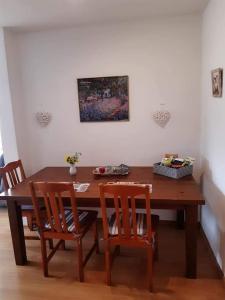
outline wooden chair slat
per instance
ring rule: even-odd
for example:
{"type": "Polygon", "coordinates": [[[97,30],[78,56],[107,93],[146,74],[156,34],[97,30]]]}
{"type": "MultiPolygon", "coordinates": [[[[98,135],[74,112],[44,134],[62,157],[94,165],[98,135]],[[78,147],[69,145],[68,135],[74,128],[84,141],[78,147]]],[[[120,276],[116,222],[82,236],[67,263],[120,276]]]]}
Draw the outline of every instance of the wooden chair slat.
{"type": "MultiPolygon", "coordinates": [[[[2,173],[3,182],[4,188],[5,190],[9,189],[9,184],[7,178],[6,173],[2,173]]],[[[1,169],[3,169],[2,167],[1,169]]]]}
{"type": "Polygon", "coordinates": [[[36,219],[37,225],[40,229],[41,232],[44,228],[46,220],[43,219],[40,212],[41,212],[39,205],[39,203],[35,197],[34,196],[35,194],[34,189],[32,185],[30,185],[31,194],[33,201],[34,210],[36,211],[36,219]]]}
{"type": "Polygon", "coordinates": [[[109,230],[107,214],[106,205],[106,200],[104,194],[103,186],[104,185],[100,184],[100,196],[101,210],[102,214],[103,230],[103,236],[105,240],[107,240],[109,235],[109,230]]]}
{"type": "Polygon", "coordinates": [[[19,168],[21,177],[21,181],[25,180],[26,178],[26,176],[24,170],[23,165],[21,160],[18,161],[19,165],[19,168]]]}
{"type": "Polygon", "coordinates": [[[120,206],[119,201],[120,203],[120,199],[119,199],[117,194],[115,194],[114,197],[115,215],[116,213],[116,222],[118,230],[118,235],[121,239],[122,232],[121,231],[121,221],[120,206]]]}
{"type": "Polygon", "coordinates": [[[120,198],[121,200],[122,216],[122,220],[124,232],[125,237],[128,238],[131,236],[130,219],[129,208],[128,199],[127,195],[126,195],[123,193],[120,198]]]}
{"type": "Polygon", "coordinates": [[[64,232],[68,232],[68,229],[66,221],[65,212],[65,211],[62,198],[60,193],[57,193],[57,197],[59,202],[59,206],[61,217],[62,215],[63,230],[64,232]]]}
{"type": "Polygon", "coordinates": [[[78,215],[78,211],[76,201],[75,192],[73,187],[71,186],[69,193],[70,192],[71,205],[73,214],[73,220],[75,225],[74,232],[74,233],[79,234],[80,230],[80,224],[78,215]]]}
{"type": "Polygon", "coordinates": [[[15,187],[16,184],[14,180],[12,172],[10,171],[11,172],[7,172],[10,183],[10,187],[13,188],[11,187],[15,187]]]}
{"type": "Polygon", "coordinates": [[[60,232],[64,231],[62,229],[60,218],[58,205],[57,200],[57,199],[54,192],[49,192],[49,201],[52,213],[53,222],[53,226],[56,231],[60,232]]]}
{"type": "Polygon", "coordinates": [[[134,197],[132,195],[131,199],[131,203],[132,217],[132,223],[133,233],[136,240],[137,237],[137,225],[136,210],[136,201],[134,197]]]}
{"type": "MultiPolygon", "coordinates": [[[[51,207],[49,201],[49,197],[47,193],[46,193],[42,196],[44,197],[44,201],[45,207],[47,214],[47,221],[50,226],[52,232],[53,231],[54,231],[53,221],[52,218],[51,207]]],[[[34,212],[37,214],[37,211],[34,212]]]]}
{"type": "Polygon", "coordinates": [[[145,197],[146,195],[146,208],[147,224],[147,228],[148,240],[151,241],[152,234],[151,225],[151,216],[150,201],[150,196],[149,192],[146,192],[145,197]]]}
{"type": "Polygon", "coordinates": [[[19,183],[20,181],[17,170],[16,168],[14,171],[15,172],[16,182],[19,183]]]}

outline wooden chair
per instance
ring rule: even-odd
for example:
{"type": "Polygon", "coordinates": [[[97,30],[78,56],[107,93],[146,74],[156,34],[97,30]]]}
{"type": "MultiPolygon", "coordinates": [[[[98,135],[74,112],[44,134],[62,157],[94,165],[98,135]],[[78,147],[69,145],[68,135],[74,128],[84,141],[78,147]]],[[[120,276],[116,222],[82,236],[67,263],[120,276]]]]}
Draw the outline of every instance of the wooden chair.
{"type": "Polygon", "coordinates": [[[99,184],[100,192],[100,199],[101,203],[105,249],[106,277],[107,284],[111,286],[111,267],[112,263],[111,248],[114,245],[116,250],[122,245],[126,246],[146,248],[147,252],[148,284],[148,288],[152,291],[153,287],[152,280],[152,276],[153,254],[157,259],[158,253],[158,241],[156,229],[159,221],[159,216],[151,215],[150,202],[150,196],[149,187],[146,185],[138,185],[136,184],[132,185],[110,184],[99,184]],[[146,214],[136,212],[136,196],[144,196],[146,207],[146,214]],[[109,219],[107,217],[107,198],[113,198],[114,207],[115,211],[109,219]]]}
{"type": "MultiPolygon", "coordinates": [[[[26,177],[23,166],[21,160],[17,160],[19,161],[14,161],[9,163],[0,169],[0,174],[2,177],[4,190],[9,190],[7,189],[12,188],[26,179],[26,177]]],[[[22,208],[22,216],[27,218],[27,224],[30,230],[32,231],[35,229],[36,223],[34,211],[32,205],[23,205],[22,208]]],[[[25,236],[25,239],[33,239],[37,240],[40,238],[37,236],[25,236]]]]}
{"type": "Polygon", "coordinates": [[[73,240],[77,242],[78,258],[78,272],[80,282],[84,281],[84,273],[83,269],[95,248],[97,253],[99,250],[98,242],[97,219],[98,211],[78,210],[77,207],[74,188],[72,183],[29,182],[36,218],[40,233],[41,246],[42,252],[42,259],[44,276],[48,276],[48,263],[62,243],[67,240],[73,240]],[[84,260],[83,258],[82,240],[85,235],[92,227],[94,234],[94,243],[84,260]],[[49,255],[47,255],[46,246],[46,239],[55,239],[59,240],[58,242],[49,255]],[[40,197],[43,198],[44,203],[47,213],[47,220],[45,220],[41,217],[40,202],[40,197]],[[66,193],[67,206],[66,207],[61,193],[66,193]],[[39,198],[36,196],[38,192],[39,198]]]}

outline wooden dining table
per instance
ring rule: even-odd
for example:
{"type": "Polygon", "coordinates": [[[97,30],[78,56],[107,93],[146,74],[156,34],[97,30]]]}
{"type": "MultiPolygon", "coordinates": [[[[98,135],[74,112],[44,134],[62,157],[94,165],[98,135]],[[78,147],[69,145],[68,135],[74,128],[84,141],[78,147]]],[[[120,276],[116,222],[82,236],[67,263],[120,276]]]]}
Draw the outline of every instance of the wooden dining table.
{"type": "MultiPolygon", "coordinates": [[[[91,207],[95,208],[100,206],[98,183],[115,182],[119,181],[130,182],[137,182],[141,183],[152,184],[151,203],[151,208],[162,209],[184,210],[185,214],[185,253],[184,253],[186,264],[186,278],[197,278],[197,243],[198,221],[198,207],[205,203],[198,184],[196,182],[192,176],[187,176],[181,179],[173,179],[159,175],[153,173],[152,167],[131,167],[128,175],[122,176],[115,175],[111,176],[97,176],[93,174],[94,167],[78,167],[76,176],[69,175],[69,167],[46,167],[28,178],[14,188],[0,194],[0,200],[6,200],[7,202],[10,227],[16,265],[26,265],[27,259],[21,211],[21,205],[31,204],[32,202],[28,184],[31,181],[71,182],[90,183],[89,189],[85,192],[77,192],[76,195],[78,206],[85,207],[91,207]]],[[[143,208],[144,202],[140,197],[137,202],[138,208],[143,208]]],[[[174,251],[176,251],[176,245],[174,245],[174,251]]],[[[66,194],[64,200],[66,201],[66,194]]]]}

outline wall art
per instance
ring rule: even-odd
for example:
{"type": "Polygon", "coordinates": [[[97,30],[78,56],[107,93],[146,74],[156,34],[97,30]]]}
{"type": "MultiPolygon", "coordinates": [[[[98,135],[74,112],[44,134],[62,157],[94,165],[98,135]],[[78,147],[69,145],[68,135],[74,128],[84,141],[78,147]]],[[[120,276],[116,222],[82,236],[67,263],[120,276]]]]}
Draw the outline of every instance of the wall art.
{"type": "Polygon", "coordinates": [[[112,77],[107,77],[87,78],[77,79],[78,89],[78,96],[80,115],[80,122],[90,122],[113,121],[129,121],[129,104],[128,81],[128,76],[114,76],[112,77]]]}
{"type": "Polygon", "coordinates": [[[223,69],[221,68],[219,68],[211,71],[212,87],[212,95],[215,97],[222,97],[223,91],[223,69]]]}

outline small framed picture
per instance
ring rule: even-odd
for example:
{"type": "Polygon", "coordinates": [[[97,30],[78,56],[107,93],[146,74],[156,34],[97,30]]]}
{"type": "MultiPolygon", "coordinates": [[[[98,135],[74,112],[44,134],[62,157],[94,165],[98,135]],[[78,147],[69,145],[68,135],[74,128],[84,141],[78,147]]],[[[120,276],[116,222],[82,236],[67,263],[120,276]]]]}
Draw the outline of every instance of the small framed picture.
{"type": "Polygon", "coordinates": [[[222,97],[223,91],[223,70],[222,68],[218,68],[211,71],[212,85],[212,95],[215,97],[222,97]]]}

